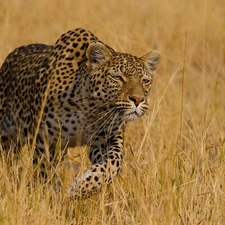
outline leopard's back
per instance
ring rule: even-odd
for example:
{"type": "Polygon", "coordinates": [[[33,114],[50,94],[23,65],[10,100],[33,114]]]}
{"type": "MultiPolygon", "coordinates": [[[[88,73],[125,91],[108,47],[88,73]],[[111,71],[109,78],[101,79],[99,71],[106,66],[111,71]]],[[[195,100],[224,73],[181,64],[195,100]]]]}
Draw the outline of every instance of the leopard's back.
{"type": "Polygon", "coordinates": [[[41,44],[30,44],[32,45],[23,46],[16,49],[11,53],[7,57],[2,66],[0,70],[0,135],[9,137],[13,142],[17,142],[17,137],[20,131],[20,139],[25,139],[28,134],[30,127],[32,119],[32,109],[35,99],[34,101],[35,80],[39,70],[44,66],[44,62],[52,50],[52,46],[41,44]]]}

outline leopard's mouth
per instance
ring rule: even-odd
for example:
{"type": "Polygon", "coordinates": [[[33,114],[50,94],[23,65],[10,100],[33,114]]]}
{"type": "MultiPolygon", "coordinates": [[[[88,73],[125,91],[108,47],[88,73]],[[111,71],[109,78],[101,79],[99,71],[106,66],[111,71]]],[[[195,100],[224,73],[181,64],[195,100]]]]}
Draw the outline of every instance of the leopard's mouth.
{"type": "Polygon", "coordinates": [[[132,121],[137,119],[142,116],[143,116],[144,112],[139,110],[138,107],[134,108],[126,108],[116,105],[110,105],[110,108],[116,110],[113,112],[115,112],[122,117],[123,120],[128,121],[132,121]]]}
{"type": "Polygon", "coordinates": [[[124,116],[123,114],[124,120],[129,121],[133,121],[137,119],[143,115],[140,115],[135,111],[127,114],[125,112],[124,116]]]}

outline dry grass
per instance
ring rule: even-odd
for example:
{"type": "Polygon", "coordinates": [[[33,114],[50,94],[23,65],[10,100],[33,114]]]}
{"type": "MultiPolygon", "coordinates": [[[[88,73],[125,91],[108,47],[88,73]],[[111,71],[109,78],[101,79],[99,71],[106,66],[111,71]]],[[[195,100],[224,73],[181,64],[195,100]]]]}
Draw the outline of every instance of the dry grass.
{"type": "Polygon", "coordinates": [[[160,50],[162,54],[162,61],[159,67],[150,96],[150,106],[151,112],[143,118],[129,124],[126,134],[125,150],[126,154],[121,175],[113,184],[99,195],[87,200],[77,203],[67,199],[62,200],[53,190],[46,188],[44,193],[41,187],[27,188],[27,183],[30,178],[31,159],[27,156],[22,154],[21,159],[7,166],[4,156],[0,163],[0,224],[15,224],[19,225],[32,224],[134,224],[225,224],[225,122],[224,118],[225,106],[225,51],[224,47],[225,39],[225,8],[222,0],[205,0],[201,1],[187,0],[182,1],[178,0],[165,1],[161,0],[123,0],[104,1],[74,0],[54,1],[38,0],[9,0],[0,2],[0,24],[1,36],[0,47],[1,51],[0,62],[2,63],[8,53],[18,46],[35,42],[53,44],[62,33],[70,29],[81,27],[89,29],[99,38],[117,50],[140,56],[154,48],[160,50]],[[18,169],[21,164],[23,169],[20,179],[18,169]]]}

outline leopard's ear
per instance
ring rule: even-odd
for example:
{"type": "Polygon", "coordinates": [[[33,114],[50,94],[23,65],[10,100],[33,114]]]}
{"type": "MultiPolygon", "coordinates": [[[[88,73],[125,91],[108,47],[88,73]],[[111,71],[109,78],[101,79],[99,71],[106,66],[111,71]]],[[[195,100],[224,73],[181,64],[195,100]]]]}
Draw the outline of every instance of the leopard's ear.
{"type": "Polygon", "coordinates": [[[160,60],[160,52],[155,50],[152,50],[152,51],[141,57],[141,59],[147,68],[150,72],[152,74],[153,74],[156,68],[156,67],[160,60]]]}
{"type": "Polygon", "coordinates": [[[95,42],[97,43],[91,43],[87,49],[86,54],[86,56],[88,60],[86,64],[89,70],[93,70],[98,68],[99,67],[103,65],[111,59],[112,55],[112,54],[107,47],[103,44],[99,42],[95,42]]]}

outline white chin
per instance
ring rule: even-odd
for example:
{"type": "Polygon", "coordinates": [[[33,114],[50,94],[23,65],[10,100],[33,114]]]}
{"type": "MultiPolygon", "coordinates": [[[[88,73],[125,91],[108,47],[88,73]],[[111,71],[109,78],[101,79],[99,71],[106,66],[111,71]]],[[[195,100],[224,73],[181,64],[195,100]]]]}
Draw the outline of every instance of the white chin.
{"type": "Polygon", "coordinates": [[[140,116],[139,115],[135,113],[130,113],[132,114],[124,115],[124,120],[128,121],[132,121],[138,119],[140,116]]]}

